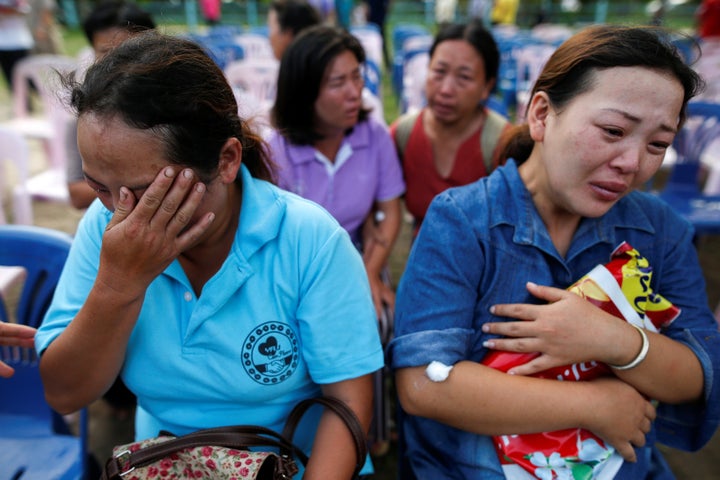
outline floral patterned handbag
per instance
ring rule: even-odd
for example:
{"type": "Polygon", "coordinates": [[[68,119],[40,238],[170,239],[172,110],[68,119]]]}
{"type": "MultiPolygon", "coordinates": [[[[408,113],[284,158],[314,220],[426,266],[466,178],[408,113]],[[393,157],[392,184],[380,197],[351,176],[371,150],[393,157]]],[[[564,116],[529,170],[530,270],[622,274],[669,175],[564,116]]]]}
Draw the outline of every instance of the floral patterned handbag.
{"type": "Polygon", "coordinates": [[[222,480],[254,479],[259,480],[290,480],[299,470],[293,458],[299,459],[305,465],[308,459],[302,450],[292,444],[295,429],[303,415],[313,404],[320,404],[336,413],[346,424],[354,439],[357,461],[353,478],[357,478],[366,458],[367,450],[365,434],[354,412],[341,401],[332,397],[318,397],[301,401],[291,412],[281,434],[264,427],[245,425],[204,429],[179,437],[163,432],[160,436],[120,446],[113,448],[113,456],[106,463],[101,480],[132,480],[161,479],[166,480],[186,478],[222,480]],[[249,451],[249,447],[270,448],[274,450],[249,451]]]}

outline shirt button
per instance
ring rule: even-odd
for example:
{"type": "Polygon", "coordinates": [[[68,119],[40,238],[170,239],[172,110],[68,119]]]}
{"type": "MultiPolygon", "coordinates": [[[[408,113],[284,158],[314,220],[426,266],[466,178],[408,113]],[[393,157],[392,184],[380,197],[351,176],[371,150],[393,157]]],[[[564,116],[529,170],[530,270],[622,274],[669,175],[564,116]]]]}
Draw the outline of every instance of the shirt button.
{"type": "Polygon", "coordinates": [[[192,300],[192,293],[188,291],[186,291],[184,295],[184,300],[188,302],[192,300]]]}

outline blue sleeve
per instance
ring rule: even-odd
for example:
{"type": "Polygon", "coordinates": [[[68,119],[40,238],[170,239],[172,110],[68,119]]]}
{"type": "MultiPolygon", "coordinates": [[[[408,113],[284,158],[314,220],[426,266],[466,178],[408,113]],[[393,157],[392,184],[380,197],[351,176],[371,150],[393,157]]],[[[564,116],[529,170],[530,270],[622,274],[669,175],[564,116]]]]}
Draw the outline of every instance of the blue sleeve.
{"type": "Polygon", "coordinates": [[[36,350],[41,354],[58,335],[59,336],[70,323],[82,306],[96,278],[99,261],[101,240],[105,227],[110,220],[111,214],[102,204],[99,200],[95,200],[91,205],[79,223],[70,252],[47,313],[35,337],[36,350]]]}
{"type": "Polygon", "coordinates": [[[327,384],[358,377],[376,371],[384,366],[384,358],[375,313],[367,278],[361,258],[344,229],[336,224],[335,230],[318,250],[307,266],[300,283],[301,293],[297,311],[303,354],[312,378],[317,384],[327,384]]]}
{"type": "Polygon", "coordinates": [[[706,288],[693,240],[693,230],[686,225],[671,226],[667,228],[668,236],[677,238],[677,231],[684,232],[676,243],[671,244],[661,265],[656,266],[653,262],[653,276],[660,279],[655,289],[676,306],[681,307],[681,314],[663,333],[677,341],[686,345],[695,353],[703,369],[704,383],[703,398],[697,402],[678,405],[661,404],[658,408],[655,424],[659,442],[675,448],[693,451],[699,449],[709,441],[720,423],[720,380],[717,375],[720,370],[720,335],[717,322],[709,307],[706,295],[706,288]]]}
{"type": "Polygon", "coordinates": [[[451,365],[468,358],[473,347],[475,338],[475,313],[478,296],[478,289],[485,262],[485,254],[466,214],[455,202],[452,196],[445,192],[433,200],[414,244],[398,289],[395,314],[395,337],[389,346],[389,361],[392,368],[423,366],[434,360],[451,365]]]}

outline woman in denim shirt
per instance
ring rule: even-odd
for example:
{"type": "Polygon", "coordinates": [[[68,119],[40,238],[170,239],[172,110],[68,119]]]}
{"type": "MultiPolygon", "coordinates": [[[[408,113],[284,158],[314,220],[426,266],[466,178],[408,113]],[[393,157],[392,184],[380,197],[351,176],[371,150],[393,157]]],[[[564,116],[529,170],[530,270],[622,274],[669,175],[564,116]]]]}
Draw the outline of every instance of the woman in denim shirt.
{"type": "MultiPolygon", "coordinates": [[[[415,243],[399,288],[395,336],[388,350],[400,401],[401,477],[505,479],[491,436],[583,428],[602,438],[624,458],[615,479],[673,478],[654,442],[690,450],[700,449],[712,436],[719,421],[717,372],[720,367],[718,327],[710,311],[690,225],[652,195],[634,190],[655,174],[685,117],[686,102],[701,88],[701,81],[659,32],[644,28],[597,26],[584,29],[559,47],[545,67],[532,92],[526,125],[516,128],[506,147],[509,162],[486,179],[444,192],[434,200],[415,243]],[[653,267],[652,289],[683,310],[679,317],[661,334],[641,331],[564,289],[597,265],[607,263],[613,250],[624,240],[639,251],[653,267]],[[528,376],[552,367],[592,361],[612,365],[611,374],[591,381],[573,382],[540,379],[528,376]],[[541,353],[535,359],[506,373],[479,364],[490,350],[541,353]],[[433,360],[452,367],[446,379],[430,380],[426,368],[433,360]]],[[[570,472],[546,468],[541,474],[562,478],[570,472]]]]}

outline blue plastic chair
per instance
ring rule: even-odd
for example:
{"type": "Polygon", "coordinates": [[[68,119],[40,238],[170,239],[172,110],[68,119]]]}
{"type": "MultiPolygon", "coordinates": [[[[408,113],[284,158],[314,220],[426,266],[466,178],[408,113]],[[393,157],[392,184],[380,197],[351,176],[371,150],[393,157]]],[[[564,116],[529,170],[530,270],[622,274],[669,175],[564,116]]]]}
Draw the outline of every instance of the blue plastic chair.
{"type": "Polygon", "coordinates": [[[219,67],[221,69],[225,69],[231,62],[244,59],[245,57],[244,48],[233,40],[206,38],[202,45],[207,53],[219,67]]]}
{"type": "MultiPolygon", "coordinates": [[[[409,55],[415,53],[406,51],[404,44],[407,39],[416,36],[430,36],[429,30],[425,26],[416,24],[398,24],[392,29],[393,51],[393,63],[391,75],[392,87],[396,94],[400,94],[402,87],[402,83],[403,67],[409,55]]],[[[423,50],[429,51],[430,45],[428,44],[423,50]]],[[[420,50],[420,48],[415,48],[411,50],[420,50]]]]}
{"type": "MultiPolygon", "coordinates": [[[[73,435],[63,417],[52,410],[46,402],[38,366],[38,358],[33,348],[0,347],[0,359],[15,369],[15,374],[9,379],[0,378],[0,480],[77,480],[85,478],[87,470],[88,449],[87,440],[87,413],[84,408],[80,413],[79,436],[73,435]]],[[[14,317],[17,322],[35,327],[39,326],[49,305],[70,248],[72,237],[64,233],[36,226],[2,225],[0,229],[0,265],[21,266],[27,270],[27,276],[20,295],[14,317]]]]}
{"type": "Polygon", "coordinates": [[[363,65],[362,69],[362,73],[365,85],[373,94],[379,97],[382,82],[380,66],[371,60],[366,60],[363,65]]]}
{"type": "Polygon", "coordinates": [[[720,134],[720,104],[700,102],[691,102],[688,106],[688,118],[683,127],[676,136],[673,145],[677,155],[677,159],[670,172],[669,177],[664,187],[658,194],[664,200],[676,211],[690,221],[695,228],[696,235],[720,234],[720,195],[703,195],[700,184],[701,171],[701,154],[720,134]]]}

